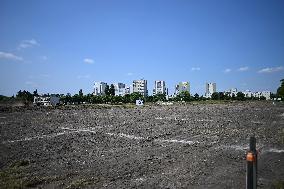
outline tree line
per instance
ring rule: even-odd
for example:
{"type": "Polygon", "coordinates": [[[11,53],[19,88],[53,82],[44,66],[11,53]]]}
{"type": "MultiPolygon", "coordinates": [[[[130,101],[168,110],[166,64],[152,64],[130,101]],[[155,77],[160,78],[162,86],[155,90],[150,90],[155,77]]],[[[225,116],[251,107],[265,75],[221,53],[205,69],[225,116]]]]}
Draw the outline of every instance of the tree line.
{"type": "MultiPolygon", "coordinates": [[[[172,98],[167,98],[165,94],[159,94],[151,96],[144,97],[144,96],[136,92],[122,96],[115,96],[115,90],[114,85],[107,85],[105,91],[105,95],[97,96],[92,94],[88,94],[84,95],[82,89],[79,90],[78,94],[74,94],[73,96],[69,93],[65,94],[51,94],[60,98],[61,102],[65,104],[76,104],[89,103],[93,104],[108,103],[135,103],[136,100],[142,100],[146,102],[171,101],[178,102],[183,101],[185,102],[209,100],[203,96],[199,96],[197,93],[192,96],[188,91],[184,91],[172,98]]],[[[248,100],[265,100],[265,97],[259,97],[261,98],[254,97],[246,98],[243,92],[239,92],[235,95],[230,96],[228,93],[216,92],[211,95],[211,100],[237,100],[241,101],[248,100]]],[[[0,95],[0,101],[18,100],[22,101],[26,103],[33,102],[34,96],[39,96],[37,90],[33,91],[32,93],[26,90],[21,90],[17,92],[16,96],[9,97],[0,95]]],[[[284,99],[284,79],[282,79],[280,87],[277,89],[277,93],[271,95],[271,98],[280,98],[284,99]]],[[[52,96],[49,94],[45,94],[42,96],[52,96]]]]}

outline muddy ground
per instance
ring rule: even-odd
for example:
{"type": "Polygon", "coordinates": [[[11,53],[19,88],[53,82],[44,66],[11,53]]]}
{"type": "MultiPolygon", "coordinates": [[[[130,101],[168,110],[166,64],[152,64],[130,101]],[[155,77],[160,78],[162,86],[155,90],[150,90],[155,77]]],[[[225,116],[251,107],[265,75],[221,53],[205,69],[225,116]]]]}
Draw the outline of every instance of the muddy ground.
{"type": "Polygon", "coordinates": [[[191,188],[195,189],[212,188],[245,188],[246,179],[246,166],[245,155],[248,148],[249,137],[254,134],[257,139],[257,147],[260,151],[258,162],[258,188],[271,188],[284,179],[284,103],[272,104],[272,102],[236,102],[223,104],[198,104],[176,105],[149,105],[142,107],[110,106],[101,106],[85,107],[81,106],[53,108],[0,108],[0,188],[162,188],[191,188]]]}

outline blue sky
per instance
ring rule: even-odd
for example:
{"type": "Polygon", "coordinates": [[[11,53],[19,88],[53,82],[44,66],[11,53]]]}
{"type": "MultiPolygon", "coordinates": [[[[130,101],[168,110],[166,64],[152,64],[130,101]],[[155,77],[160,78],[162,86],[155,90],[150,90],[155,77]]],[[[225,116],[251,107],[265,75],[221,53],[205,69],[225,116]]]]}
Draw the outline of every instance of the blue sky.
{"type": "Polygon", "coordinates": [[[191,85],[191,93],[205,94],[205,82],[216,82],[218,92],[234,87],[240,90],[248,89],[254,91],[268,90],[275,92],[280,84],[279,80],[284,78],[284,0],[213,0],[114,0],[89,0],[51,0],[47,1],[39,0],[0,0],[0,94],[10,96],[21,90],[27,90],[31,91],[38,89],[38,93],[77,93],[82,88],[84,93],[92,93],[94,81],[117,82],[122,82],[130,85],[134,79],[147,78],[149,91],[151,94],[154,84],[154,80],[165,80],[170,92],[173,92],[174,85],[181,81],[189,81],[191,85]]]}

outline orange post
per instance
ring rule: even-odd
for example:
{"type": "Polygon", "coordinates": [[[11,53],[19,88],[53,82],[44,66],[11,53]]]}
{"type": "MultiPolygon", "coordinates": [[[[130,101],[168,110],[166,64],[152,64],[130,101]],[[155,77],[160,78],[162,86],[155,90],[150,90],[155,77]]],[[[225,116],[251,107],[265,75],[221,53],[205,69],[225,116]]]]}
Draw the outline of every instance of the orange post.
{"type": "Polygon", "coordinates": [[[247,170],[246,185],[246,189],[256,189],[257,187],[257,156],[256,145],[256,141],[255,137],[250,137],[250,146],[249,151],[248,151],[246,156],[247,166],[247,170]]]}

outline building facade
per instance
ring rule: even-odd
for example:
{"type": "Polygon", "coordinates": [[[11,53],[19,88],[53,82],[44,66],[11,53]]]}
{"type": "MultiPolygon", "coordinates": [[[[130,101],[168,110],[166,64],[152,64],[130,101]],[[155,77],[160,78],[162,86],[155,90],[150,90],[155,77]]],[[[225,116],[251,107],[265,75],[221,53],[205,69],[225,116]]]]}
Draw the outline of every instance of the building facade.
{"type": "Polygon", "coordinates": [[[126,86],[125,89],[125,95],[128,94],[130,95],[132,93],[132,89],[131,86],[126,86]]]}
{"type": "Polygon", "coordinates": [[[155,82],[155,86],[153,90],[153,95],[161,94],[168,95],[168,91],[165,84],[165,81],[160,81],[156,80],[155,82]]]}
{"type": "Polygon", "coordinates": [[[190,94],[190,83],[188,82],[179,82],[175,87],[175,96],[181,93],[181,92],[188,91],[190,94]]]}
{"type": "Polygon", "coordinates": [[[124,96],[125,94],[125,89],[126,85],[122,83],[116,83],[114,84],[115,92],[115,96],[124,96]]]}
{"type": "Polygon", "coordinates": [[[93,94],[97,96],[100,96],[105,95],[105,91],[107,84],[108,83],[102,82],[95,82],[94,85],[94,92],[93,94]]]}
{"type": "Polygon", "coordinates": [[[242,93],[244,94],[246,98],[251,98],[253,94],[250,90],[247,90],[242,93]]]}
{"type": "Polygon", "coordinates": [[[269,91],[262,91],[261,94],[261,96],[265,97],[266,100],[270,100],[271,98],[271,92],[269,91]]]}
{"type": "Polygon", "coordinates": [[[242,93],[244,94],[246,98],[253,98],[251,97],[255,98],[259,98],[263,97],[267,100],[270,100],[271,98],[271,93],[270,91],[254,92],[249,91],[251,90],[247,90],[242,93]]]}
{"type": "Polygon", "coordinates": [[[212,95],[215,91],[216,93],[216,83],[206,83],[206,90],[205,97],[207,98],[211,98],[212,95]]]}
{"type": "Polygon", "coordinates": [[[134,80],[133,83],[133,92],[136,92],[140,94],[144,97],[148,96],[147,84],[147,80],[140,79],[142,80],[134,80]]]}
{"type": "Polygon", "coordinates": [[[40,105],[47,106],[51,105],[50,102],[50,97],[48,96],[34,96],[34,99],[33,104],[36,105],[40,105]]]}
{"type": "Polygon", "coordinates": [[[60,104],[60,98],[54,95],[50,95],[52,96],[34,96],[34,99],[33,104],[39,106],[55,106],[60,104]]]}
{"type": "Polygon", "coordinates": [[[238,90],[237,92],[237,88],[232,88],[228,90],[223,93],[231,97],[236,96],[237,96],[238,90]]]}

